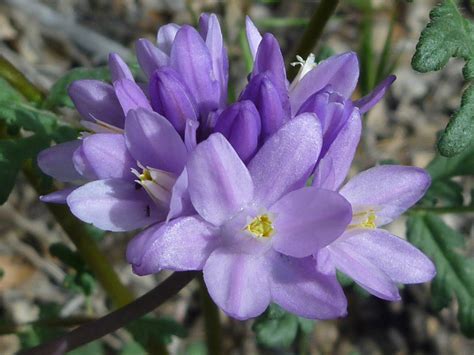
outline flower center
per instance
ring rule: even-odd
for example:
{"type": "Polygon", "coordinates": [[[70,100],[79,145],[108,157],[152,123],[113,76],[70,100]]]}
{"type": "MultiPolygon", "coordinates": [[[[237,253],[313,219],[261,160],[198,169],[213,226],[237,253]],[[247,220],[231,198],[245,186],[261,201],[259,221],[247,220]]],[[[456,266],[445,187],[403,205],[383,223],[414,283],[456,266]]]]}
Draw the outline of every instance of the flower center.
{"type": "Polygon", "coordinates": [[[375,222],[376,218],[375,211],[371,209],[370,210],[357,213],[356,212],[353,216],[353,223],[351,223],[348,227],[349,229],[356,228],[363,228],[374,229],[376,228],[376,224],[375,222]]]}
{"type": "Polygon", "coordinates": [[[171,191],[176,180],[174,174],[161,170],[142,166],[139,162],[138,164],[142,171],[140,174],[136,169],[132,169],[132,173],[138,178],[135,182],[142,186],[157,205],[168,208],[171,197],[171,191]]]}
{"type": "Polygon", "coordinates": [[[260,237],[267,238],[272,236],[274,232],[272,221],[267,214],[263,214],[256,217],[244,228],[255,236],[260,237]]]}

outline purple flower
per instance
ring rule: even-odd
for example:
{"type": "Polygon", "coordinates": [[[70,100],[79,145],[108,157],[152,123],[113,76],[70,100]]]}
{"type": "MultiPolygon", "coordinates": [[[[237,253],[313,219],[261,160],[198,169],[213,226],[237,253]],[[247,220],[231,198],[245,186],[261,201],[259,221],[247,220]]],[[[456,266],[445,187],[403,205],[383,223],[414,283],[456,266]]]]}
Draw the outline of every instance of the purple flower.
{"type": "Polygon", "coordinates": [[[189,158],[187,165],[189,195],[196,214],[149,228],[132,240],[127,249],[127,259],[133,266],[134,272],[140,275],[155,273],[163,269],[180,270],[203,270],[206,284],[212,298],[226,313],[237,319],[245,319],[260,315],[272,301],[293,313],[310,318],[333,318],[345,314],[346,301],[334,275],[324,275],[318,272],[311,251],[321,249],[335,240],[347,226],[351,217],[350,206],[338,193],[304,186],[321,148],[321,128],[313,114],[304,114],[287,123],[268,140],[246,167],[232,147],[221,134],[216,133],[197,146],[189,158]]]}
{"type": "MultiPolygon", "coordinates": [[[[378,227],[380,227],[394,220],[415,203],[423,196],[430,184],[430,178],[425,170],[413,167],[386,165],[369,169],[357,175],[340,189],[339,193],[347,199],[352,205],[352,221],[342,236],[320,251],[316,255],[319,271],[331,274],[337,269],[348,275],[357,283],[373,295],[388,300],[399,300],[400,298],[396,284],[401,283],[406,284],[427,282],[433,278],[436,272],[433,263],[419,250],[407,242],[378,227]]],[[[314,186],[321,186],[321,180],[315,180],[314,186]]],[[[327,163],[323,169],[332,169],[327,163]]],[[[335,176],[334,172],[325,176],[335,176]]],[[[338,186],[331,183],[329,185],[338,186]]]]}

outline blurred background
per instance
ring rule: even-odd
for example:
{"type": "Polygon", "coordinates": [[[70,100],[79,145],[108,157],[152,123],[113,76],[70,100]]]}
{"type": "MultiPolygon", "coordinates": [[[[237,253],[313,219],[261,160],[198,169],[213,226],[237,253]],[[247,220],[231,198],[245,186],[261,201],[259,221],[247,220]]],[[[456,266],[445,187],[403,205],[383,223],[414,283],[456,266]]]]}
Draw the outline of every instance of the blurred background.
{"type": "MultiPolygon", "coordinates": [[[[230,82],[237,94],[246,82],[245,50],[243,32],[245,15],[250,15],[262,33],[268,31],[276,34],[288,63],[296,60],[294,51],[310,17],[319,1],[233,0],[225,1],[185,0],[0,0],[0,53],[24,73],[34,83],[46,91],[71,68],[105,66],[109,51],[117,52],[133,64],[134,58],[134,41],[143,37],[154,40],[159,26],[170,22],[195,24],[200,12],[214,12],[219,15],[229,54],[231,75],[230,82]]],[[[414,72],[410,64],[420,33],[428,21],[429,11],[437,1],[421,0],[410,2],[391,0],[341,0],[335,15],[331,18],[314,53],[321,59],[332,54],[350,50],[358,52],[361,64],[361,79],[356,95],[363,96],[390,72],[398,78],[385,98],[364,119],[364,136],[353,166],[352,174],[381,162],[394,162],[424,167],[433,158],[437,132],[444,128],[450,116],[459,106],[463,83],[461,72],[464,63],[453,61],[441,72],[422,74],[414,72]]],[[[12,354],[23,346],[30,346],[81,323],[107,313],[110,307],[105,294],[84,265],[66,265],[60,256],[75,249],[21,174],[14,191],[0,210],[0,354],[12,354]]],[[[474,343],[460,333],[456,318],[457,305],[454,301],[440,313],[431,308],[429,285],[410,286],[402,290],[403,302],[388,303],[368,295],[348,282],[349,316],[339,320],[304,323],[281,328],[281,324],[270,331],[270,338],[283,341],[272,343],[256,336],[254,322],[234,321],[221,314],[223,348],[229,354],[474,354],[474,343]],[[288,332],[296,333],[288,340],[288,332]]],[[[166,337],[171,354],[205,354],[204,329],[196,281],[155,312],[164,322],[147,326],[166,337]],[[166,326],[170,317],[178,323],[166,326]]],[[[166,276],[135,277],[124,258],[125,245],[132,235],[103,233],[90,229],[125,284],[138,296],[153,287],[166,276]]],[[[121,330],[74,353],[79,354],[144,354],[143,350],[127,331],[121,330]]],[[[446,223],[467,236],[466,255],[474,255],[473,215],[443,215],[446,223]]],[[[61,119],[76,126],[79,117],[73,110],[61,109],[61,119]]],[[[388,228],[397,235],[405,236],[405,221],[403,217],[388,228]]],[[[474,187],[472,178],[458,179],[466,192],[474,187]]]]}

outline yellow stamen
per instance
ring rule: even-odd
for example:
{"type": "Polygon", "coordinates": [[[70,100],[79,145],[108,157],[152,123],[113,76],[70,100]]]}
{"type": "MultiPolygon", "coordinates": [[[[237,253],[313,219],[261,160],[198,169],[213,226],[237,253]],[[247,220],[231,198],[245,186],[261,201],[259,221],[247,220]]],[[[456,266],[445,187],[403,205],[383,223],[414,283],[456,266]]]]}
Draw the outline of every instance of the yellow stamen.
{"type": "Polygon", "coordinates": [[[140,181],[152,181],[153,179],[149,170],[147,169],[143,169],[142,174],[139,175],[139,177],[140,181]]]}
{"type": "Polygon", "coordinates": [[[376,227],[375,221],[376,219],[375,211],[373,210],[367,210],[369,211],[360,212],[353,215],[353,217],[363,217],[367,216],[365,220],[359,223],[351,224],[348,227],[348,229],[357,228],[362,228],[375,229],[376,227]]]}
{"type": "Polygon", "coordinates": [[[273,235],[274,230],[271,219],[267,214],[263,214],[256,217],[244,228],[255,236],[267,238],[273,235]]]}

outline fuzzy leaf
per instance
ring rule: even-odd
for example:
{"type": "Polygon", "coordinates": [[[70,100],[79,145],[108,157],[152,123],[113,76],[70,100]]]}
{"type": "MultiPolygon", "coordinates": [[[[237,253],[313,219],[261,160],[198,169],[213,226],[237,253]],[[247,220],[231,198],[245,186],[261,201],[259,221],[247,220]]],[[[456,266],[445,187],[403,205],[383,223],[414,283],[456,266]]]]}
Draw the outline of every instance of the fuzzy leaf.
{"type": "Polygon", "coordinates": [[[24,162],[28,159],[35,157],[38,153],[40,151],[48,146],[49,141],[46,137],[39,135],[34,135],[30,137],[14,139],[8,139],[0,140],[0,204],[3,204],[7,199],[15,184],[17,175],[24,162]]]}
{"type": "Polygon", "coordinates": [[[437,271],[437,275],[432,285],[433,302],[435,307],[439,309],[447,305],[450,301],[453,295],[456,297],[459,305],[458,317],[463,333],[468,336],[474,337],[474,260],[468,258],[457,252],[463,249],[464,245],[464,237],[448,226],[438,217],[432,214],[420,214],[410,216],[407,223],[407,236],[409,241],[421,249],[432,258],[436,265],[437,271]]]}
{"type": "MultiPolygon", "coordinates": [[[[445,0],[430,12],[430,22],[422,32],[412,62],[413,69],[422,72],[437,71],[444,67],[451,57],[462,58],[466,62],[463,72],[465,80],[472,80],[474,76],[474,24],[462,15],[454,0],[445,0]]],[[[460,109],[454,114],[445,131],[442,135],[438,144],[438,148],[441,154],[448,157],[454,156],[462,152],[471,143],[474,132],[474,90],[471,85],[463,94],[460,109]]]]}
{"type": "Polygon", "coordinates": [[[449,158],[438,156],[436,157],[428,164],[427,169],[431,176],[433,181],[445,179],[457,176],[474,175],[474,144],[470,144],[472,145],[463,152],[455,157],[449,158]]]}

